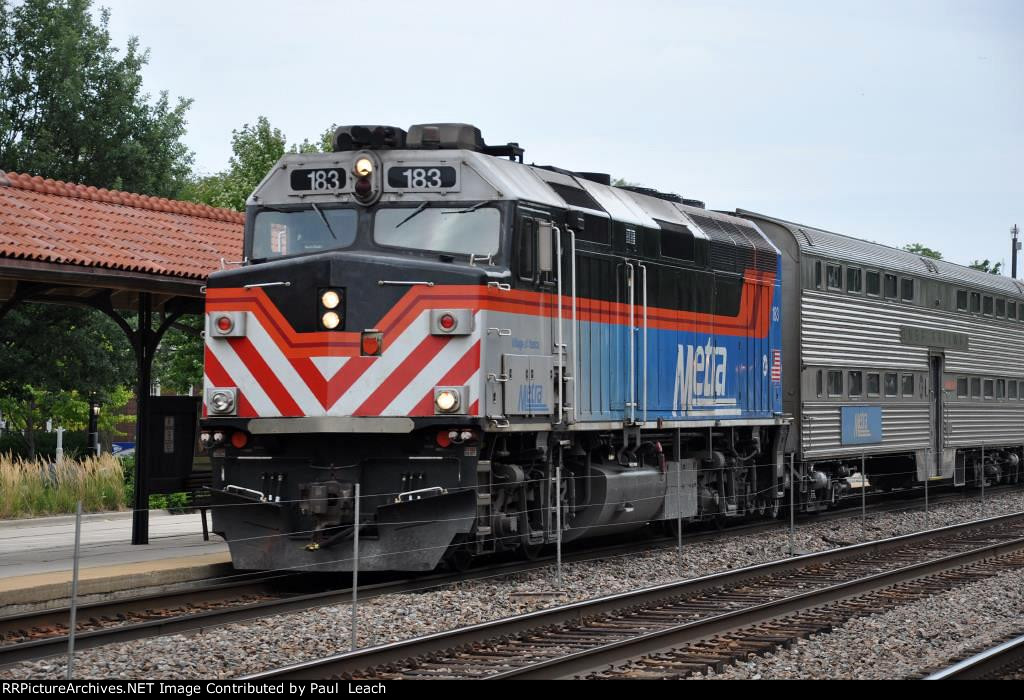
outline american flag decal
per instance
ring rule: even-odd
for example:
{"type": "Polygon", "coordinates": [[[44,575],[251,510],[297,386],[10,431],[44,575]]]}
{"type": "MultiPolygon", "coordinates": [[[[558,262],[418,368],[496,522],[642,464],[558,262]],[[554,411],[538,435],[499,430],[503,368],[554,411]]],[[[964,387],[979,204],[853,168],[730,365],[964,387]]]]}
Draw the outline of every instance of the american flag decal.
{"type": "Polygon", "coordinates": [[[772,351],[771,380],[773,382],[781,382],[781,351],[777,349],[772,351]]]}

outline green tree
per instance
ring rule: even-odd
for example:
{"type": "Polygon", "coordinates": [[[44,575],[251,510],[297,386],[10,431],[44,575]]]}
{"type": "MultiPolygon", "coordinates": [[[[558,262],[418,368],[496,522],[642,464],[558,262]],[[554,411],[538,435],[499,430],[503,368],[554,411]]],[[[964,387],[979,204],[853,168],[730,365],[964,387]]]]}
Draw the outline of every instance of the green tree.
{"type": "Polygon", "coordinates": [[[989,259],[982,260],[974,260],[969,266],[970,268],[996,275],[1001,275],[1001,267],[1002,263],[1000,262],[991,263],[989,259]]]}
{"type": "Polygon", "coordinates": [[[209,205],[242,211],[249,196],[276,163],[286,152],[297,153],[326,152],[331,150],[334,127],[327,129],[314,143],[305,138],[301,143],[287,147],[287,139],[280,129],[274,128],[266,117],[260,116],[253,125],[247,124],[232,132],[232,153],[227,170],[211,175],[194,179],[184,193],[184,198],[209,205]]]}
{"type": "Polygon", "coordinates": [[[0,395],[3,399],[0,405],[10,428],[23,431],[29,457],[35,457],[35,433],[46,418],[65,420],[78,426],[89,396],[94,392],[103,404],[124,403],[123,388],[131,382],[134,372],[132,353],[121,329],[99,312],[88,309],[40,304],[28,304],[7,315],[0,327],[0,395]]]}
{"type": "Polygon", "coordinates": [[[942,253],[919,243],[912,243],[904,246],[902,250],[922,256],[938,260],[943,259],[942,253]]]}
{"type": "Polygon", "coordinates": [[[154,357],[154,365],[153,372],[160,384],[162,393],[187,395],[192,387],[199,385],[202,379],[204,346],[200,334],[203,324],[202,319],[190,318],[182,321],[167,330],[154,357]]]}
{"type": "Polygon", "coordinates": [[[141,71],[148,60],[148,51],[140,50],[137,37],[130,38],[123,52],[112,44],[108,29],[109,11],[101,10],[97,24],[90,11],[92,0],[0,0],[0,169],[24,172],[66,181],[173,198],[180,193],[189,176],[193,155],[180,140],[185,132],[185,115],[192,101],[180,98],[173,106],[165,91],[154,101],[142,91],[141,71]]]}

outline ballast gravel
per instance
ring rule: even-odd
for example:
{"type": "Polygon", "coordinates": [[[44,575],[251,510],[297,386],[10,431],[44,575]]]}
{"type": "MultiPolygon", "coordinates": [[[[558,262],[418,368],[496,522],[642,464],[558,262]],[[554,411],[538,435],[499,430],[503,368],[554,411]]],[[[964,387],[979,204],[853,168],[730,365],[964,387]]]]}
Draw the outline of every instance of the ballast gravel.
{"type": "MultiPolygon", "coordinates": [[[[555,584],[553,566],[529,572],[462,582],[419,592],[384,595],[359,604],[358,636],[360,647],[388,642],[479,623],[555,605],[780,559],[789,555],[789,538],[786,528],[775,531],[743,534],[722,533],[721,537],[685,542],[681,560],[674,546],[617,557],[563,564],[562,600],[525,603],[510,594],[552,590],[555,584]]],[[[237,677],[349,650],[351,607],[342,604],[233,624],[186,635],[178,634],[104,646],[76,652],[75,677],[83,679],[217,679],[237,677]]],[[[1005,614],[1009,606],[1023,606],[1019,581],[1013,586],[979,584],[986,592],[984,612],[977,612],[978,600],[954,590],[943,604],[935,603],[936,619],[958,619],[961,606],[967,615],[959,633],[944,635],[923,624],[886,625],[873,618],[857,621],[837,652],[819,656],[821,667],[807,658],[791,665],[790,674],[816,672],[822,677],[844,677],[862,666],[861,659],[878,656],[878,677],[904,674],[945,653],[954,657],[960,643],[975,642],[990,615],[1005,614]],[[895,649],[905,658],[905,666],[881,667],[882,656],[897,656],[895,649]],[[921,659],[917,647],[931,649],[921,659]]],[[[798,522],[794,545],[799,552],[813,552],[1011,512],[1024,510],[1024,492],[989,494],[983,507],[977,497],[934,504],[926,517],[919,503],[897,512],[869,514],[863,525],[858,513],[842,519],[817,522],[812,518],[798,522]]],[[[60,679],[65,677],[65,657],[22,663],[0,670],[0,679],[60,679]]],[[[766,665],[739,677],[767,676],[769,660],[749,662],[766,665]]],[[[888,613],[898,619],[903,607],[888,613]]]]}
{"type": "Polygon", "coordinates": [[[725,668],[720,673],[697,677],[712,679],[825,679],[866,680],[919,678],[924,671],[936,671],[1024,631],[1024,571],[1017,570],[971,584],[877,615],[854,619],[826,634],[816,635],[765,657],[755,657],[725,668]]]}

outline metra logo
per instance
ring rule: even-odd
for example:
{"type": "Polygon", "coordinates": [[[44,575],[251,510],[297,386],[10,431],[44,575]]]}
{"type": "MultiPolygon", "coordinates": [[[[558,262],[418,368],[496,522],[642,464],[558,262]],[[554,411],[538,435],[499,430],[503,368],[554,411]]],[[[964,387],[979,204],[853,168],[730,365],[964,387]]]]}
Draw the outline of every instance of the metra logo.
{"type": "Polygon", "coordinates": [[[521,412],[526,413],[547,412],[547,405],[544,400],[543,385],[539,384],[522,384],[519,389],[518,407],[521,412]]]}
{"type": "Polygon", "coordinates": [[[727,348],[717,347],[709,340],[706,346],[678,345],[675,379],[673,394],[673,414],[677,414],[681,411],[715,412],[717,408],[734,408],[737,404],[737,400],[726,396],[726,385],[728,361],[727,348]]]}

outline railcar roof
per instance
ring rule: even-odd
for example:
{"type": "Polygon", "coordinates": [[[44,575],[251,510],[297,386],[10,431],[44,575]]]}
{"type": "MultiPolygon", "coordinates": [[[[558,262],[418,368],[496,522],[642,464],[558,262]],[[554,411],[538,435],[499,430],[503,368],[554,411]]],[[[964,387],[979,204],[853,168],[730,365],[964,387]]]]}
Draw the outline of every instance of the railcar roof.
{"type": "Polygon", "coordinates": [[[1018,296],[1024,296],[1024,284],[1005,276],[995,275],[943,260],[936,260],[897,248],[742,209],[736,209],[736,215],[770,221],[789,230],[799,245],[802,253],[883,268],[927,278],[939,278],[952,284],[958,284],[1018,296]]]}

